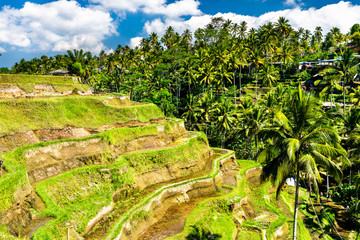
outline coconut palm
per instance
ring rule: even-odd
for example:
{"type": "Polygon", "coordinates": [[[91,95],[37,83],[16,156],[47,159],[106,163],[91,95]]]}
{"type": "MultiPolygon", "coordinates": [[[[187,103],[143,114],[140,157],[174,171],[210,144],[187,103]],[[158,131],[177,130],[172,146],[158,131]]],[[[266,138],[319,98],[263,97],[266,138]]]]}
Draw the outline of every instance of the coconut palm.
{"type": "Polygon", "coordinates": [[[182,114],[182,118],[186,120],[186,124],[189,130],[194,130],[194,127],[195,125],[198,121],[199,116],[198,107],[198,99],[194,96],[191,94],[190,93],[187,97],[186,105],[184,109],[184,113],[182,114]]]}
{"type": "Polygon", "coordinates": [[[237,112],[235,111],[235,107],[233,103],[227,99],[222,99],[222,101],[215,104],[213,111],[214,111],[216,117],[215,118],[215,122],[216,128],[220,133],[222,135],[221,146],[223,149],[226,138],[226,134],[234,125],[237,119],[237,112]]]}
{"type": "Polygon", "coordinates": [[[329,94],[330,96],[330,100],[332,104],[334,104],[333,95],[334,90],[339,90],[341,92],[342,88],[339,83],[340,83],[339,73],[332,68],[326,68],[326,69],[320,72],[319,74],[323,76],[323,78],[324,79],[315,81],[315,86],[318,86],[322,88],[321,93],[320,91],[320,96],[325,96],[325,99],[328,99],[329,94]]]}
{"type": "Polygon", "coordinates": [[[351,77],[356,73],[358,65],[359,65],[359,59],[355,58],[354,55],[354,51],[348,48],[347,48],[341,53],[342,57],[343,58],[339,61],[335,62],[335,66],[330,66],[330,68],[332,68],[338,73],[340,77],[343,81],[343,103],[344,115],[346,110],[345,101],[345,97],[346,91],[345,84],[350,82],[351,77]]]}
{"type": "Polygon", "coordinates": [[[272,88],[273,83],[276,83],[278,72],[274,67],[272,64],[266,64],[261,67],[259,73],[259,79],[261,80],[263,88],[264,86],[272,88]]]}
{"type": "Polygon", "coordinates": [[[264,128],[271,119],[269,117],[267,109],[261,105],[256,105],[256,106],[251,104],[246,106],[246,103],[245,106],[245,110],[243,110],[239,118],[242,123],[242,129],[247,139],[246,142],[246,148],[249,148],[249,158],[253,157],[252,156],[252,148],[253,140],[255,143],[255,157],[258,153],[258,149],[259,137],[258,132],[264,128]]]}
{"type": "Polygon", "coordinates": [[[260,66],[264,64],[265,58],[264,60],[263,55],[261,49],[258,48],[257,49],[255,45],[254,48],[249,50],[249,58],[250,56],[249,63],[253,66],[254,66],[256,72],[255,83],[255,98],[258,99],[257,89],[258,85],[258,70],[260,66]]]}
{"type": "Polygon", "coordinates": [[[351,101],[355,106],[360,106],[360,89],[354,89],[354,92],[352,93],[350,93],[351,101]]]}
{"type": "Polygon", "coordinates": [[[339,179],[341,175],[341,171],[337,164],[333,160],[340,156],[345,156],[346,152],[340,145],[340,139],[336,131],[324,123],[322,116],[321,104],[314,98],[310,95],[306,96],[299,85],[297,90],[288,101],[288,108],[275,114],[275,121],[273,125],[267,129],[259,133],[263,140],[269,142],[268,146],[259,154],[258,161],[262,162],[263,168],[261,178],[263,181],[270,178],[273,183],[277,185],[277,197],[287,178],[295,174],[296,180],[294,215],[293,240],[296,240],[297,228],[298,200],[299,196],[300,174],[304,173],[311,181],[317,189],[317,182],[321,181],[320,172],[319,168],[324,168],[334,175],[334,179],[339,179]]]}

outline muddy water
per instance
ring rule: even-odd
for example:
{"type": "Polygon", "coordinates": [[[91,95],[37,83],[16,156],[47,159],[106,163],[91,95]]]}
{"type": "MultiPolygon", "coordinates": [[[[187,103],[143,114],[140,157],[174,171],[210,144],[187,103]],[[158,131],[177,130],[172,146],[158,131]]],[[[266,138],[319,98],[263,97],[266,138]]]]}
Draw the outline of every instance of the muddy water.
{"type": "MultiPolygon", "coordinates": [[[[141,202],[146,196],[162,186],[194,178],[207,175],[211,172],[213,162],[219,155],[216,150],[215,153],[212,157],[208,159],[203,170],[190,175],[186,176],[182,178],[179,178],[149,186],[136,196],[134,196],[127,200],[118,203],[112,212],[103,218],[94,226],[90,232],[83,236],[86,239],[103,239],[109,229],[116,220],[120,218],[122,214],[123,214],[135,205],[141,202]]],[[[207,195],[204,199],[209,197],[207,195]]]]}
{"type": "Polygon", "coordinates": [[[178,205],[173,206],[168,209],[162,219],[161,219],[156,223],[148,227],[137,239],[140,240],[161,240],[179,233],[184,229],[186,219],[195,208],[198,203],[208,198],[219,196],[219,194],[214,193],[206,195],[199,197],[195,197],[191,198],[189,202],[178,205]]]}

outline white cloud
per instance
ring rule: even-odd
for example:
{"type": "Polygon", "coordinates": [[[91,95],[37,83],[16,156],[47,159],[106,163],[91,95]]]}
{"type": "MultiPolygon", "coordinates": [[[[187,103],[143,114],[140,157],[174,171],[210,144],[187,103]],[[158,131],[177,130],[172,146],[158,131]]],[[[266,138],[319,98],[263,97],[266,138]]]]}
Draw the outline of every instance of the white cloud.
{"type": "Polygon", "coordinates": [[[62,51],[81,48],[88,51],[98,52],[105,47],[102,42],[106,36],[116,34],[115,26],[109,13],[98,9],[86,8],[81,7],[76,1],[59,0],[45,4],[38,4],[26,2],[23,8],[17,9],[6,7],[0,11],[0,43],[7,44],[11,46],[22,47],[29,51],[33,50],[50,51],[62,51]]]}
{"type": "Polygon", "coordinates": [[[255,27],[255,28],[268,22],[276,22],[281,17],[288,19],[292,27],[296,29],[300,27],[314,31],[317,26],[322,27],[324,34],[334,27],[338,27],[343,33],[347,33],[353,24],[360,23],[360,5],[353,5],[349,2],[340,1],[339,3],[325,6],[319,9],[312,8],[303,10],[299,7],[280,11],[266,13],[258,17],[249,16],[232,13],[219,13],[215,15],[210,15],[194,16],[187,20],[166,18],[162,20],[159,18],[145,23],[144,29],[146,33],[150,34],[152,31],[162,35],[168,26],[173,26],[175,30],[181,33],[184,29],[189,29],[193,32],[197,29],[204,26],[210,22],[212,17],[221,17],[232,20],[234,22],[239,23],[242,21],[246,21],[248,25],[248,28],[255,27]]]}
{"type": "Polygon", "coordinates": [[[130,41],[130,47],[134,49],[135,48],[139,46],[141,42],[141,40],[144,38],[140,37],[134,37],[136,38],[132,38],[130,41]]]}
{"type": "Polygon", "coordinates": [[[303,5],[304,5],[301,0],[286,0],[282,3],[286,6],[291,7],[299,7],[303,5]]]}
{"type": "Polygon", "coordinates": [[[5,53],[6,51],[6,49],[2,48],[1,46],[0,49],[0,53],[5,53]]]}
{"type": "Polygon", "coordinates": [[[178,0],[173,3],[167,4],[165,0],[110,0],[88,0],[93,3],[98,4],[106,9],[114,11],[120,13],[120,15],[125,15],[126,12],[131,12],[133,13],[138,12],[142,12],[148,14],[156,14],[163,15],[169,18],[178,18],[182,16],[190,16],[201,15],[202,13],[199,8],[200,2],[197,0],[178,0]]]}

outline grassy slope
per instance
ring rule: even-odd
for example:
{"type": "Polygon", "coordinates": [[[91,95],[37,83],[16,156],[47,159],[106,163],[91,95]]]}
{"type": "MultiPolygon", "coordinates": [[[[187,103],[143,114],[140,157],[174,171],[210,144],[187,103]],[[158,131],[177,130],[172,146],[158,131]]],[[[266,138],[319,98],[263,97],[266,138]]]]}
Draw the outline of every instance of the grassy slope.
{"type": "MultiPolygon", "coordinates": [[[[14,194],[17,190],[22,188],[29,183],[26,172],[24,154],[29,149],[33,149],[38,147],[42,147],[62,142],[81,141],[85,141],[89,139],[99,138],[113,145],[118,146],[129,140],[135,139],[141,136],[150,135],[155,135],[159,134],[157,125],[152,125],[152,126],[129,128],[123,128],[107,131],[87,138],[75,139],[68,139],[49,142],[38,143],[21,147],[11,152],[4,153],[2,158],[5,159],[4,166],[8,173],[0,178],[0,203],[0,213],[8,210],[14,201],[14,194]]],[[[177,130],[173,127],[182,120],[173,120],[164,124],[166,133],[173,133],[177,130]]]]}
{"type": "Polygon", "coordinates": [[[137,120],[145,122],[152,118],[165,117],[157,106],[152,104],[117,107],[109,105],[105,103],[106,97],[69,97],[67,98],[28,99],[16,100],[0,100],[0,135],[16,133],[45,128],[62,128],[66,126],[71,126],[92,128],[96,128],[106,124],[121,122],[126,122],[130,120],[137,120]]]}
{"type": "Polygon", "coordinates": [[[134,183],[135,173],[139,171],[138,168],[145,169],[143,165],[146,165],[146,170],[150,170],[175,161],[194,161],[198,160],[200,156],[208,147],[207,143],[203,134],[197,137],[190,139],[188,143],[177,147],[162,150],[126,155],[119,158],[115,164],[104,166],[90,166],[73,170],[44,181],[37,185],[36,190],[46,204],[47,208],[43,213],[43,215],[56,217],[56,219],[40,229],[34,236],[34,239],[61,239],[66,230],[65,221],[70,221],[73,225],[77,226],[77,232],[81,233],[85,228],[89,220],[95,216],[102,207],[110,204],[112,194],[120,187],[134,183]],[[176,156],[181,153],[178,151],[185,152],[192,157],[188,159],[183,155],[181,160],[176,156]],[[143,159],[135,168],[132,163],[135,157],[143,159]],[[107,175],[100,169],[106,169],[112,173],[107,175]]]}
{"type": "Polygon", "coordinates": [[[85,92],[90,90],[90,86],[83,84],[78,83],[72,79],[74,78],[70,76],[63,76],[41,75],[36,75],[14,74],[0,74],[0,85],[15,84],[25,91],[30,93],[35,90],[35,84],[51,84],[57,92],[62,92],[70,90],[79,90],[85,92]]]}
{"type": "Polygon", "coordinates": [[[212,164],[212,170],[209,175],[191,179],[161,187],[148,196],[140,203],[136,205],[128,211],[116,222],[108,233],[106,239],[115,239],[120,233],[124,225],[128,220],[133,221],[131,220],[139,221],[138,216],[140,215],[145,216],[150,213],[146,211],[140,209],[146,205],[154,198],[163,192],[164,190],[183,185],[192,182],[196,182],[200,180],[207,179],[215,178],[219,173],[219,162],[223,159],[227,158],[234,154],[231,150],[230,152],[215,159],[212,164]]]}
{"type": "Polygon", "coordinates": [[[26,83],[41,84],[47,83],[56,84],[71,84],[75,83],[72,77],[70,76],[62,76],[42,75],[36,75],[16,74],[0,74],[0,83],[23,83],[28,84],[26,83]]]}

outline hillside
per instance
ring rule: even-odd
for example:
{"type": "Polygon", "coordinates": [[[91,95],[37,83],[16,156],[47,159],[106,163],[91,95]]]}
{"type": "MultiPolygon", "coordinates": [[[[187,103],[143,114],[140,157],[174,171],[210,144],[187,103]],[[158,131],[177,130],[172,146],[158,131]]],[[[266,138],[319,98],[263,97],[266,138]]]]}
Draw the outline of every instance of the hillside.
{"type": "Polygon", "coordinates": [[[86,85],[79,83],[77,78],[72,77],[68,76],[65,77],[37,75],[11,74],[0,74],[0,98],[27,97],[44,97],[59,96],[82,95],[91,95],[90,87],[86,85]]]}
{"type": "MultiPolygon", "coordinates": [[[[291,236],[294,188],[288,186],[279,199],[275,199],[275,191],[269,182],[260,183],[261,167],[255,161],[236,160],[233,151],[223,149],[211,148],[204,132],[186,132],[183,121],[178,119],[167,119],[156,105],[130,102],[127,97],[111,96],[83,96],[22,98],[14,97],[0,100],[0,149],[4,162],[0,180],[0,239],[7,239],[136,239],[183,239],[204,234],[222,239],[287,239],[291,236]]],[[[306,225],[302,219],[313,218],[303,206],[303,214],[299,221],[299,239],[319,239],[318,231],[309,232],[310,224],[306,225]]],[[[2,76],[3,84],[20,84],[25,79],[9,79],[2,76]]],[[[301,191],[302,202],[307,200],[306,191],[301,191]]],[[[50,80],[59,83],[66,80],[54,77],[50,80]]]]}

